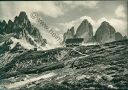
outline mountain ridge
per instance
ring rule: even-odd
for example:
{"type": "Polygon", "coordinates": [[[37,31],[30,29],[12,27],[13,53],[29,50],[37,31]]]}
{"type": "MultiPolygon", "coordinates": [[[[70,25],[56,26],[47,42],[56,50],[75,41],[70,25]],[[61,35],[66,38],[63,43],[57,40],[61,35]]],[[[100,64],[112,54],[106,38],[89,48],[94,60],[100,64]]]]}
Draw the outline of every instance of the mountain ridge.
{"type": "MultiPolygon", "coordinates": [[[[97,29],[95,35],[93,35],[93,27],[90,22],[86,19],[84,19],[78,27],[75,34],[74,33],[74,37],[71,38],[83,38],[84,40],[83,44],[84,42],[85,44],[90,43],[105,43],[115,41],[122,40],[124,39],[121,33],[117,32],[116,32],[115,28],[111,25],[110,26],[109,22],[105,21],[103,21],[99,27],[97,29]]],[[[64,33],[64,37],[66,36],[65,33],[66,35],[68,31],[64,33]]],[[[71,36],[69,36],[65,38],[70,39],[69,37],[71,36]]],[[[64,40],[65,42],[65,39],[64,40]]]]}
{"type": "MultiPolygon", "coordinates": [[[[27,14],[25,13],[27,12],[21,11],[19,15],[20,16],[17,16],[15,17],[14,22],[10,20],[9,20],[7,24],[5,20],[4,19],[1,23],[0,21],[0,34],[3,35],[9,34],[13,34],[13,38],[17,39],[17,42],[18,40],[21,44],[22,42],[19,41],[22,39],[26,41],[26,43],[27,43],[31,45],[36,48],[40,48],[41,50],[41,47],[45,47],[45,46],[47,42],[45,38],[44,40],[40,33],[38,29],[32,25],[28,18],[27,14]]],[[[26,48],[25,46],[24,48],[26,48]]]]}

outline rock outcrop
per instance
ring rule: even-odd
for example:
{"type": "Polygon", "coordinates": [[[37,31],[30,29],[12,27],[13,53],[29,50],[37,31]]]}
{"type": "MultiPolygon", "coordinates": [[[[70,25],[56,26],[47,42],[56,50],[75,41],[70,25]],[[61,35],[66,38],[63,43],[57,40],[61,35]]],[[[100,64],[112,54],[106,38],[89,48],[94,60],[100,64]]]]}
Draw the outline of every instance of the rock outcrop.
{"type": "Polygon", "coordinates": [[[20,12],[19,16],[16,16],[14,20],[14,22],[10,20],[9,20],[7,24],[5,20],[4,19],[1,23],[0,21],[0,34],[2,35],[11,34],[15,35],[13,37],[17,39],[23,39],[25,40],[30,44],[36,47],[43,46],[45,46],[47,41],[45,40],[47,39],[43,39],[38,29],[32,25],[28,18],[26,13],[24,12],[20,12]]]}
{"type": "Polygon", "coordinates": [[[91,41],[93,37],[93,28],[91,24],[89,23],[87,19],[83,20],[82,22],[77,29],[75,36],[75,37],[80,38],[84,38],[84,42],[86,43],[91,41]]]}
{"type": "Polygon", "coordinates": [[[5,28],[6,30],[7,24],[5,20],[4,19],[1,23],[0,21],[0,34],[3,35],[4,33],[5,28]]]}
{"type": "Polygon", "coordinates": [[[65,42],[66,39],[74,38],[74,27],[69,28],[71,29],[67,29],[69,30],[65,33],[64,34],[63,38],[65,39],[63,41],[65,42]]]}
{"type": "Polygon", "coordinates": [[[84,39],[84,43],[106,43],[116,41],[123,40],[121,39],[126,39],[126,37],[123,37],[121,33],[117,32],[116,31],[113,26],[112,26],[107,22],[106,21],[102,22],[98,29],[97,30],[94,36],[93,33],[93,28],[91,24],[89,23],[87,19],[83,20],[82,22],[78,27],[76,31],[76,33],[74,33],[75,29],[74,31],[74,27],[73,27],[70,29],[65,33],[64,34],[64,42],[66,39],[73,38],[82,38],[84,39]]]}
{"type": "Polygon", "coordinates": [[[116,32],[115,35],[115,40],[118,41],[124,39],[126,38],[123,38],[122,34],[118,32],[116,32]]]}
{"type": "Polygon", "coordinates": [[[75,31],[73,26],[71,29],[67,29],[69,30],[65,33],[64,34],[63,38],[64,40],[63,39],[64,43],[66,39],[75,38],[83,38],[84,39],[84,43],[86,43],[94,41],[93,34],[93,28],[91,24],[89,23],[87,19],[83,20],[82,22],[79,26],[76,31],[76,33],[73,31],[75,31]]]}
{"type": "Polygon", "coordinates": [[[115,41],[115,34],[116,32],[113,26],[111,26],[108,22],[104,21],[105,22],[102,22],[100,26],[97,30],[95,34],[95,38],[97,42],[101,43],[105,43],[115,41]]]}

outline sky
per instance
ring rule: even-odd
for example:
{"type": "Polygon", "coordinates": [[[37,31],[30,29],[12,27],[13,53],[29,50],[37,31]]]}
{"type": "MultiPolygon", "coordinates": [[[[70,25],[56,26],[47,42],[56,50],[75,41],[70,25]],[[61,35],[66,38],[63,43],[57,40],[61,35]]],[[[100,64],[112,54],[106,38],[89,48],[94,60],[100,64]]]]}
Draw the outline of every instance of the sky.
{"type": "MultiPolygon", "coordinates": [[[[35,22],[30,16],[31,12],[33,11],[38,12],[42,20],[44,20],[49,26],[53,28],[55,33],[56,33],[62,38],[64,32],[65,32],[74,25],[76,31],[77,28],[84,19],[87,19],[93,26],[94,35],[97,29],[103,21],[107,21],[114,27],[116,31],[121,33],[123,36],[126,35],[127,35],[127,12],[127,5],[126,1],[128,0],[119,0],[117,1],[0,1],[0,20],[4,20],[8,21],[9,19],[14,20],[14,17],[18,15],[19,15],[20,11],[25,11],[27,14],[31,22],[33,23],[39,28],[44,37],[53,38],[49,35],[48,37],[48,33],[41,28],[41,26],[39,26],[36,24],[34,23],[39,23],[37,22],[35,22]]],[[[52,43],[56,42],[55,41],[54,39],[52,43]]]]}

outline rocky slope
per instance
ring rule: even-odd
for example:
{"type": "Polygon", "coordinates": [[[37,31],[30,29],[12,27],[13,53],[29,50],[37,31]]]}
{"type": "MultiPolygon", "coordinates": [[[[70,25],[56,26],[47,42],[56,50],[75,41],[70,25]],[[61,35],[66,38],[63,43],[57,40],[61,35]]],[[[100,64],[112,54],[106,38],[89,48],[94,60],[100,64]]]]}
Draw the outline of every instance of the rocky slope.
{"type": "Polygon", "coordinates": [[[81,46],[73,48],[59,48],[50,50],[42,51],[30,51],[24,52],[20,55],[13,58],[11,62],[7,64],[1,69],[0,70],[0,79],[1,77],[0,83],[0,87],[6,89],[11,89],[16,90],[14,89],[27,90],[75,90],[96,89],[104,90],[107,89],[128,89],[128,64],[128,40],[121,40],[123,41],[119,41],[108,43],[106,43],[101,45],[81,46]]]}

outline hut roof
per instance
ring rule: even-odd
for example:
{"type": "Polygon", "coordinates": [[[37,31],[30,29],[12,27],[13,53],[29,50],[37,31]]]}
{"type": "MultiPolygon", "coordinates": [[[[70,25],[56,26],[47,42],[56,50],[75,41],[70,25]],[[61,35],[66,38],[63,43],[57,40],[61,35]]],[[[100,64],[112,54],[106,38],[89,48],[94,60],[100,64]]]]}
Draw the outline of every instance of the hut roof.
{"type": "Polygon", "coordinates": [[[73,38],[69,39],[66,39],[65,43],[67,44],[72,43],[82,43],[84,39],[82,38],[73,38]]]}

